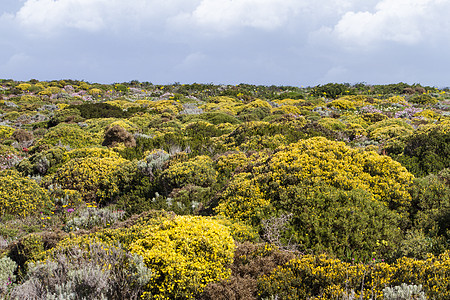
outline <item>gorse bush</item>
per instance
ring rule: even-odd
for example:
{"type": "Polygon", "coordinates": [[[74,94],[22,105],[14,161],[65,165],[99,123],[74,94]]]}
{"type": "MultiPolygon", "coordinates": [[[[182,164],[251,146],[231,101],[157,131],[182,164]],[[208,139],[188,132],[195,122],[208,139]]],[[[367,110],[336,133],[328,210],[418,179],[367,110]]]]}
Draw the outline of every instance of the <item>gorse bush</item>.
{"type": "MultiPolygon", "coordinates": [[[[373,263],[349,263],[324,255],[304,255],[291,261],[284,265],[274,269],[271,273],[260,277],[258,281],[258,294],[260,298],[274,296],[284,299],[333,299],[342,297],[347,290],[354,290],[356,298],[367,299],[382,298],[386,287],[393,286],[398,286],[405,282],[422,285],[424,293],[432,299],[447,299],[449,295],[449,281],[447,269],[449,254],[446,252],[437,257],[430,255],[426,260],[417,260],[409,258],[401,258],[390,264],[374,259],[373,263]]],[[[420,296],[420,292],[415,296],[420,296]]]]}
{"type": "Polygon", "coordinates": [[[213,185],[217,180],[217,173],[214,167],[213,162],[211,158],[207,156],[198,156],[193,159],[191,159],[185,162],[179,162],[169,166],[167,169],[162,172],[161,177],[165,184],[173,188],[178,187],[182,187],[187,184],[192,184],[203,187],[207,187],[213,185]]]}
{"type": "Polygon", "coordinates": [[[144,293],[143,298],[169,299],[185,299],[195,298],[209,282],[216,281],[227,278],[230,274],[229,264],[231,264],[234,252],[234,244],[228,229],[214,220],[199,217],[181,216],[171,220],[166,220],[162,224],[144,229],[145,238],[138,239],[130,247],[132,252],[141,255],[148,266],[156,269],[149,284],[149,290],[144,293]]]}
{"type": "Polygon", "coordinates": [[[20,173],[14,170],[4,170],[0,172],[0,217],[6,215],[13,215],[22,217],[32,215],[37,215],[41,212],[47,212],[52,209],[53,204],[47,191],[39,186],[34,180],[21,176],[20,173]]]}
{"type": "Polygon", "coordinates": [[[99,144],[99,138],[96,136],[87,132],[82,129],[77,125],[63,123],[51,128],[36,144],[37,147],[45,145],[56,146],[63,146],[71,148],[78,148],[97,145],[99,144]]]}
{"type": "Polygon", "coordinates": [[[60,243],[58,247],[69,248],[76,244],[82,247],[93,240],[112,245],[120,244],[134,254],[141,256],[146,266],[152,273],[150,280],[145,287],[142,299],[192,299],[198,296],[208,283],[225,279],[230,275],[230,266],[233,260],[235,246],[228,227],[222,225],[220,221],[205,217],[179,216],[164,216],[153,218],[141,218],[134,225],[130,226],[104,230],[90,236],[68,239],[60,243]]]}
{"type": "Polygon", "coordinates": [[[102,185],[109,185],[109,193],[117,192],[118,187],[115,185],[113,173],[120,165],[126,162],[126,160],[121,158],[106,157],[102,158],[98,157],[86,157],[84,158],[74,158],[65,163],[59,168],[48,179],[49,183],[58,184],[65,189],[77,190],[81,193],[86,201],[107,200],[108,195],[104,194],[101,188],[102,185]]]}

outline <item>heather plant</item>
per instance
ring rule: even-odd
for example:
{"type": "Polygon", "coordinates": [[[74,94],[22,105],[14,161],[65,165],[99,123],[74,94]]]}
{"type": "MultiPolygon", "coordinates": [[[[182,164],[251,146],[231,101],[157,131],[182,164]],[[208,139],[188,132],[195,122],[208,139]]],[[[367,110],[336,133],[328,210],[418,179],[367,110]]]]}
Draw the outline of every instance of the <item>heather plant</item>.
{"type": "Polygon", "coordinates": [[[133,135],[119,125],[115,125],[113,126],[108,128],[105,132],[104,140],[102,144],[104,146],[113,147],[120,143],[122,143],[127,147],[132,147],[136,146],[136,142],[133,135]]]}
{"type": "Polygon", "coordinates": [[[0,216],[9,215],[22,216],[35,215],[42,211],[47,211],[51,209],[53,205],[47,191],[40,187],[34,180],[21,176],[20,173],[15,170],[9,169],[11,170],[6,170],[0,171],[0,216]]]}
{"type": "Polygon", "coordinates": [[[290,260],[295,258],[295,254],[291,252],[283,251],[269,244],[256,244],[246,242],[242,243],[237,243],[233,264],[231,266],[231,275],[228,279],[217,282],[209,283],[206,287],[200,299],[205,300],[210,300],[214,299],[218,300],[239,299],[258,299],[258,289],[257,282],[259,277],[269,274],[272,270],[279,266],[286,264],[290,260]]]}
{"type": "Polygon", "coordinates": [[[414,107],[407,107],[403,110],[397,111],[394,116],[396,118],[413,119],[416,115],[417,114],[423,111],[423,109],[414,107]]]}
{"type": "Polygon", "coordinates": [[[63,162],[66,149],[62,147],[54,147],[48,150],[35,153],[29,157],[21,161],[16,167],[18,171],[25,175],[44,175],[53,172],[56,168],[59,165],[63,162]]]}

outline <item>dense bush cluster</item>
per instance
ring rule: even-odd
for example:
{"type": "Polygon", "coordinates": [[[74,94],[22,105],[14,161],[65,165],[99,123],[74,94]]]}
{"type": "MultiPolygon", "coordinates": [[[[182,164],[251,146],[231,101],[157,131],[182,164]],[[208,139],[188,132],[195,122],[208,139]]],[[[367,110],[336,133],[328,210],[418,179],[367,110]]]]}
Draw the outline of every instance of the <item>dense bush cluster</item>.
{"type": "Polygon", "coordinates": [[[193,84],[154,85],[148,82],[101,84],[72,80],[20,82],[0,79],[0,295],[4,299],[385,299],[449,299],[448,288],[450,197],[450,97],[447,90],[403,83],[383,85],[333,83],[311,87],[193,84]]]}

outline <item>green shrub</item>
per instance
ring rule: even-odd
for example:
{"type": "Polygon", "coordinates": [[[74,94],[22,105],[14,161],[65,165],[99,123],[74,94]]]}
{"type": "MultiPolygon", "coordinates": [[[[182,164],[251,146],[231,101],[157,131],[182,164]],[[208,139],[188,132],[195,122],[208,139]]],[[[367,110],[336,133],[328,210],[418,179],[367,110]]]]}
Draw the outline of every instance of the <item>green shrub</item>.
{"type": "Polygon", "coordinates": [[[64,161],[64,156],[66,149],[62,147],[54,147],[49,150],[38,152],[27,158],[27,159],[22,160],[18,165],[16,169],[25,175],[44,175],[50,173],[54,171],[56,167],[64,161]]]}
{"type": "Polygon", "coordinates": [[[315,96],[332,98],[334,99],[339,97],[339,96],[351,94],[353,93],[349,86],[345,85],[346,84],[332,83],[327,83],[329,84],[315,86],[311,93],[315,96]]]}
{"type": "Polygon", "coordinates": [[[80,122],[84,120],[85,119],[81,117],[81,114],[79,110],[75,108],[67,108],[60,110],[56,111],[52,117],[49,122],[49,127],[52,127],[64,122],[67,123],[75,123],[80,122]]]}
{"type": "Polygon", "coordinates": [[[125,118],[130,115],[128,112],[124,111],[119,107],[115,106],[105,103],[87,103],[79,105],[72,105],[67,108],[70,109],[77,109],[80,113],[81,117],[86,119],[97,118],[125,118]]]}
{"type": "Polygon", "coordinates": [[[417,131],[406,139],[406,144],[402,155],[395,158],[408,168],[413,173],[417,176],[423,176],[432,173],[436,173],[446,168],[450,167],[450,125],[437,125],[428,127],[423,130],[419,130],[417,131]]]}

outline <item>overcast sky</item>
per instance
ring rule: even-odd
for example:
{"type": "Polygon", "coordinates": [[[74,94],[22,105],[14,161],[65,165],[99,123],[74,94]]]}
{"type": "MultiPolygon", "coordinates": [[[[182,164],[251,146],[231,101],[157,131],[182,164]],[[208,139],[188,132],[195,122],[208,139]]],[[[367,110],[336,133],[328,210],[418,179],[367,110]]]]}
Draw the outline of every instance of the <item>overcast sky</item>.
{"type": "Polygon", "coordinates": [[[0,13],[0,78],[49,80],[58,79],[75,79],[102,83],[125,82],[132,80],[147,81],[157,84],[179,83],[251,84],[309,86],[331,82],[382,84],[404,82],[443,87],[450,86],[450,0],[172,0],[1,0],[0,13]]]}

